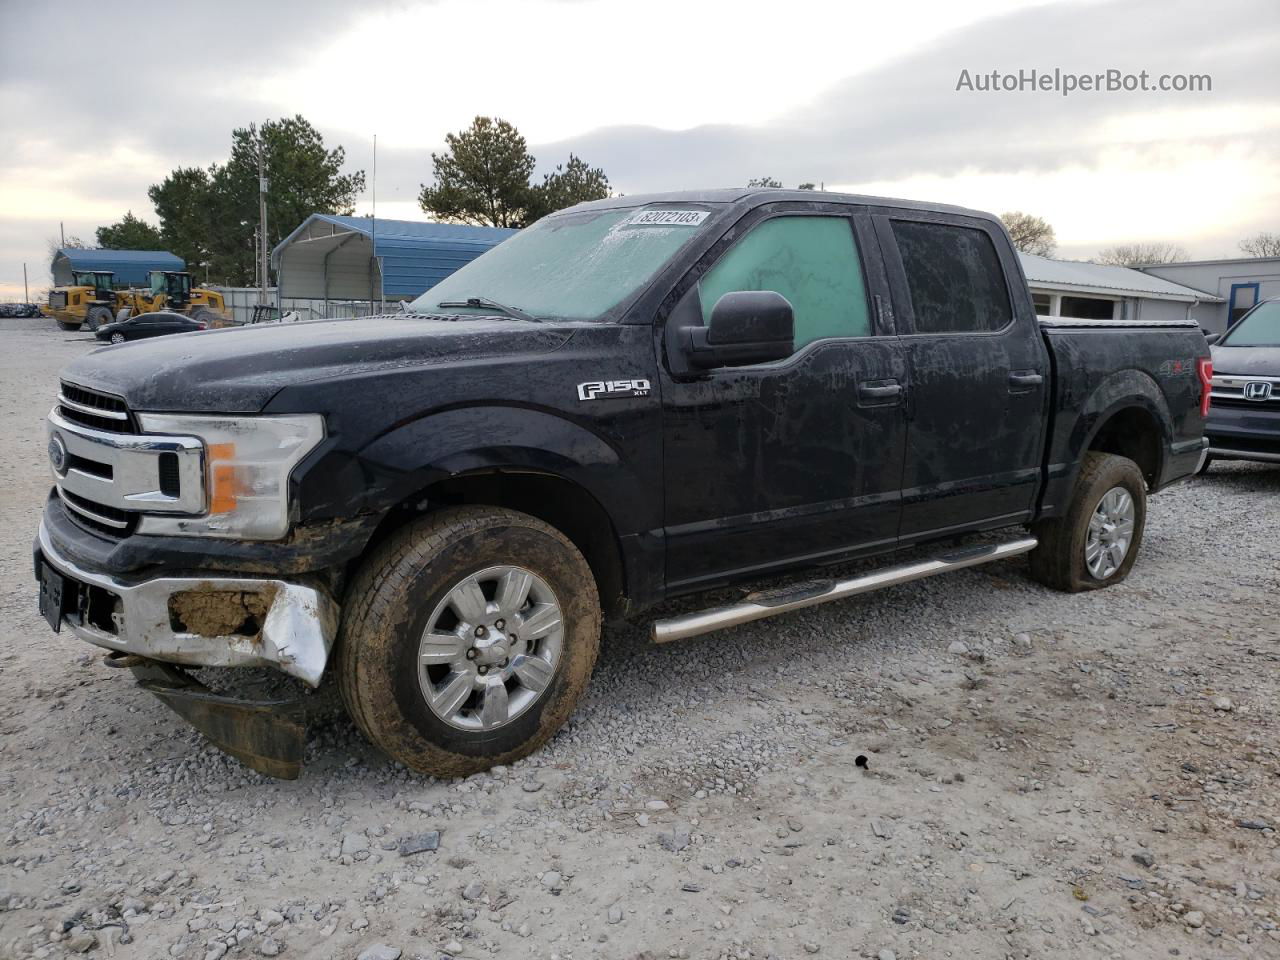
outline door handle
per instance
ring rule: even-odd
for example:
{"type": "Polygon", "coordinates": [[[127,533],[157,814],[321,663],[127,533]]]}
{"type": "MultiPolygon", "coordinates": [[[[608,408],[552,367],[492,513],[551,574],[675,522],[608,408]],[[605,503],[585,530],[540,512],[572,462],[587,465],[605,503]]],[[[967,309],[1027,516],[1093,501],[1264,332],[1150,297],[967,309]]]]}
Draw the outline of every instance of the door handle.
{"type": "Polygon", "coordinates": [[[870,404],[883,403],[895,400],[903,393],[902,385],[895,380],[886,380],[882,381],[874,381],[858,385],[858,397],[860,403],[870,404]]]}
{"type": "Polygon", "coordinates": [[[1009,374],[1009,384],[1011,389],[1020,390],[1025,390],[1043,384],[1043,377],[1040,373],[1033,371],[1019,371],[1009,374]]]}

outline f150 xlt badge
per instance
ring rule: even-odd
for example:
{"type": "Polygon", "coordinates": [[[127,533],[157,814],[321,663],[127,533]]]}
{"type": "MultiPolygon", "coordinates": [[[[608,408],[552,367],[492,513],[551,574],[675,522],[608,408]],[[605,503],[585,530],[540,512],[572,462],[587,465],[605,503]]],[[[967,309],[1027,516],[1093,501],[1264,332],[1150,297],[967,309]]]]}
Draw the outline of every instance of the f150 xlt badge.
{"type": "Polygon", "coordinates": [[[578,385],[577,390],[580,401],[586,401],[600,398],[619,397],[643,397],[648,395],[652,385],[648,379],[636,378],[618,380],[585,382],[578,385]]]}

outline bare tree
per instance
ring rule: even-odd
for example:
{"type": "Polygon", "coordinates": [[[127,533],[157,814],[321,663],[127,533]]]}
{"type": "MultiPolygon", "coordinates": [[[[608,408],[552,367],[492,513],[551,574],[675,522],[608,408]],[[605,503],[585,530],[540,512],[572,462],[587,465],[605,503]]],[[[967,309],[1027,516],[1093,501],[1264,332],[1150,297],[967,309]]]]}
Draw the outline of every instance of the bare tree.
{"type": "Polygon", "coordinates": [[[1239,245],[1240,250],[1252,257],[1280,257],[1280,233],[1261,232],[1256,235],[1241,241],[1239,245]]]}
{"type": "Polygon", "coordinates": [[[1118,245],[1101,250],[1093,259],[1093,263],[1122,266],[1135,266],[1145,264],[1181,262],[1190,259],[1187,251],[1180,245],[1170,242],[1153,242],[1118,245]]]}
{"type": "Polygon", "coordinates": [[[50,262],[57,256],[59,249],[90,249],[89,244],[78,237],[74,236],[66,236],[65,241],[57,237],[47,237],[46,242],[50,262]]]}
{"type": "Polygon", "coordinates": [[[782,183],[774,178],[766,176],[765,177],[748,179],[747,187],[752,188],[782,188],[782,183]]]}
{"type": "Polygon", "coordinates": [[[1056,248],[1056,237],[1052,226],[1042,218],[1018,211],[1001,214],[1001,219],[1008,230],[1015,249],[1025,253],[1048,257],[1053,255],[1056,248]]]}

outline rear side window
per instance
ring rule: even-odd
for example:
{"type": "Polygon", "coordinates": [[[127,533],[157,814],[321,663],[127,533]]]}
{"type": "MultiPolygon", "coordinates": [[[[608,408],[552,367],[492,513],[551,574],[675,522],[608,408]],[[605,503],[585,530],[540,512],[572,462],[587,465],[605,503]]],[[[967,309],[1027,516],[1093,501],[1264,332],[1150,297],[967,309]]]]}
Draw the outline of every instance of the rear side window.
{"type": "Polygon", "coordinates": [[[850,221],[841,217],[809,216],[781,216],[759,222],[700,279],[699,291],[704,323],[708,323],[715,302],[725,293],[736,291],[774,291],[787,298],[795,310],[794,344],[796,349],[818,339],[841,337],[862,337],[872,335],[864,280],[850,221]]]}
{"type": "Polygon", "coordinates": [[[915,333],[964,333],[997,331],[1011,323],[1012,315],[1004,273],[989,235],[982,230],[945,224],[908,221],[892,221],[892,228],[902,260],[912,304],[915,333]]]}

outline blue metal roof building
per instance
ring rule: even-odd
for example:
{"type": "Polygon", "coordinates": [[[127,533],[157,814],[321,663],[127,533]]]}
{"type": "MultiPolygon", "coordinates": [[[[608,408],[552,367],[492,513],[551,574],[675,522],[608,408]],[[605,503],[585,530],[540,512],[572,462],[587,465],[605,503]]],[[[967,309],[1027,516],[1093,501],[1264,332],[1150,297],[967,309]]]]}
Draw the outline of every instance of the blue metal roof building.
{"type": "Polygon", "coordinates": [[[60,248],[56,252],[51,265],[51,270],[55,286],[63,286],[72,284],[72,271],[110,271],[114,273],[116,286],[145,286],[149,284],[149,273],[154,270],[173,271],[185,271],[185,261],[173,254],[166,251],[60,248]]]}
{"type": "Polygon", "coordinates": [[[379,219],[313,213],[274,249],[271,260],[277,274],[280,299],[355,300],[412,299],[517,231],[510,229],[379,219]]]}

